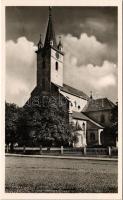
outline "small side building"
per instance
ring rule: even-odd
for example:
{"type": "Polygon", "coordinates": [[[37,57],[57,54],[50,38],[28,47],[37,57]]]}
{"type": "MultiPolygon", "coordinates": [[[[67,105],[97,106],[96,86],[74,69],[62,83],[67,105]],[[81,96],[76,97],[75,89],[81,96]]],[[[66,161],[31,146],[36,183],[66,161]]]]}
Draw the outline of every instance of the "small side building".
{"type": "Polygon", "coordinates": [[[111,131],[112,123],[113,125],[112,118],[112,112],[115,106],[116,105],[107,98],[103,98],[95,99],[91,98],[88,102],[86,106],[85,106],[83,110],[84,114],[90,118],[104,127],[104,131],[101,136],[101,141],[102,145],[107,146],[115,146],[116,144],[116,134],[112,133],[111,131]]]}
{"type": "Polygon", "coordinates": [[[78,140],[75,144],[74,142],[74,147],[81,147],[97,145],[102,145],[101,140],[101,135],[103,132],[104,127],[94,121],[85,115],[84,113],[80,112],[81,113],[73,111],[72,116],[72,120],[75,125],[75,134],[77,135],[78,139],[78,140]]]}

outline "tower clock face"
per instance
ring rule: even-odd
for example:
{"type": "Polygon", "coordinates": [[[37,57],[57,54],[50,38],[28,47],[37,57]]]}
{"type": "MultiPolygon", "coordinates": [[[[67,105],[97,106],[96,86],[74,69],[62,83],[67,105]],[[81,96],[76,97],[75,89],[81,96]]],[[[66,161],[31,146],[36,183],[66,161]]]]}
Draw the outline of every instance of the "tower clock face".
{"type": "Polygon", "coordinates": [[[59,59],[59,54],[60,53],[56,52],[56,58],[59,59]]]}

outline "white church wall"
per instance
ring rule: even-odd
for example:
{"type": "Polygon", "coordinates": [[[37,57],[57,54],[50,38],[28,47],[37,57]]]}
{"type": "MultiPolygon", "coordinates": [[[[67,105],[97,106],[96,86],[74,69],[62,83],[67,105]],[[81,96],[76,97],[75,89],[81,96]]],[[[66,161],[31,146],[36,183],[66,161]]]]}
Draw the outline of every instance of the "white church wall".
{"type": "Polygon", "coordinates": [[[85,100],[81,98],[65,92],[64,91],[60,91],[60,93],[66,97],[68,99],[69,99],[70,102],[69,107],[69,112],[72,113],[72,111],[79,112],[81,112],[87,103],[87,100],[85,100]]]}
{"type": "Polygon", "coordinates": [[[74,143],[73,144],[74,147],[85,147],[87,144],[86,140],[86,136],[87,122],[83,120],[75,119],[72,120],[74,125],[78,124],[77,125],[83,130],[78,130],[76,131],[78,139],[78,142],[74,143]],[[83,129],[83,122],[85,125],[83,129]]]}
{"type": "Polygon", "coordinates": [[[60,86],[63,86],[63,55],[59,54],[59,58],[56,57],[56,51],[53,49],[51,49],[51,82],[60,86]],[[56,61],[58,64],[58,69],[56,69],[56,61]]]}

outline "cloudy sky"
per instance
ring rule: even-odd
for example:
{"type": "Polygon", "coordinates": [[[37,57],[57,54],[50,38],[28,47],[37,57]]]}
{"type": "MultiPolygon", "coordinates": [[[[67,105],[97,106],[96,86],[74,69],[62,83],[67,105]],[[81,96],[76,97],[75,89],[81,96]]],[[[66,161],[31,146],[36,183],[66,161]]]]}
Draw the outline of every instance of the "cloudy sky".
{"type": "MultiPolygon", "coordinates": [[[[52,12],[55,32],[57,40],[61,35],[65,54],[64,59],[64,83],[81,90],[90,95],[90,91],[93,91],[94,98],[107,97],[115,103],[117,100],[117,72],[118,68],[117,63],[117,7],[53,7],[52,12]]],[[[36,82],[36,56],[35,51],[39,38],[40,32],[42,35],[42,39],[44,42],[48,18],[48,7],[7,7],[6,10],[6,100],[9,102],[13,102],[21,106],[25,103],[34,87],[36,82]]]]}

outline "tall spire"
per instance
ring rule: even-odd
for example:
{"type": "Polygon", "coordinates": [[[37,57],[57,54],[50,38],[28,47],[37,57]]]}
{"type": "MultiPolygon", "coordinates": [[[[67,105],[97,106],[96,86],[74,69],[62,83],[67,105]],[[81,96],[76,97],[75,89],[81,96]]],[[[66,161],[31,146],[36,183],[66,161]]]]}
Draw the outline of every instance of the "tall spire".
{"type": "Polygon", "coordinates": [[[52,10],[50,6],[49,8],[49,17],[47,29],[45,40],[44,45],[44,47],[46,47],[50,45],[56,47],[57,47],[56,41],[55,34],[53,27],[52,18],[52,10]]]}
{"type": "Polygon", "coordinates": [[[52,8],[53,7],[49,6],[49,17],[53,16],[52,15],[52,8]]]}

